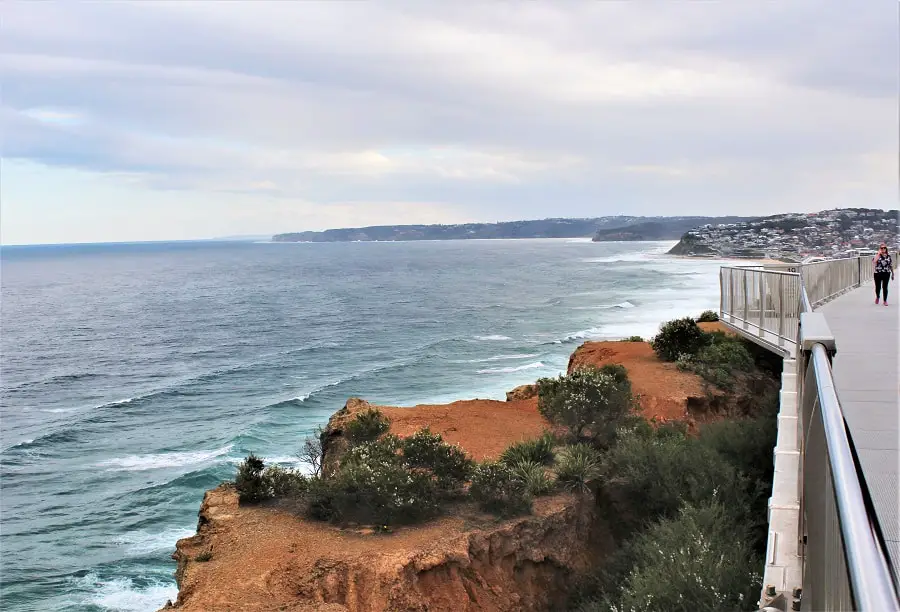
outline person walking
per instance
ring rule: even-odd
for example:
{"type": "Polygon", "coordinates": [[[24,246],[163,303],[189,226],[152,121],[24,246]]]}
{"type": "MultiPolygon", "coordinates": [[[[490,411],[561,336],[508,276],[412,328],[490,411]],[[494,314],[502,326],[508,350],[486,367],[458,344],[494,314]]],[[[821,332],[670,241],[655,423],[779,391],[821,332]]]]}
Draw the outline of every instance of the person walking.
{"type": "Polygon", "coordinates": [[[874,266],[874,277],[876,293],[875,303],[879,304],[879,300],[883,295],[883,305],[888,307],[888,286],[889,280],[894,280],[894,272],[893,261],[886,245],[881,243],[878,252],[873,260],[874,266]]]}

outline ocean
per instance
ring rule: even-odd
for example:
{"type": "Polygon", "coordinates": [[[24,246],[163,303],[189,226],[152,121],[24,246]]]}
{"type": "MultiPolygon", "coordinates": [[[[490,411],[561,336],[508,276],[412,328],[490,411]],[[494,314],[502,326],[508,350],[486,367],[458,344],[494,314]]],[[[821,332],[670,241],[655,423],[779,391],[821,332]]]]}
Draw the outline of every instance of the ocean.
{"type": "Polygon", "coordinates": [[[663,255],[673,243],[592,243],[587,240],[489,240],[440,242],[283,244],[214,242],[8,247],[0,249],[0,383],[0,520],[1,606],[6,611],[91,610],[154,611],[177,595],[171,557],[176,539],[194,534],[202,492],[234,476],[236,464],[251,451],[284,465],[294,464],[303,439],[354,395],[386,405],[410,405],[476,397],[503,399],[509,388],[563,372],[570,354],[584,339],[652,336],[662,321],[718,308],[718,260],[677,259],[663,255]]]}

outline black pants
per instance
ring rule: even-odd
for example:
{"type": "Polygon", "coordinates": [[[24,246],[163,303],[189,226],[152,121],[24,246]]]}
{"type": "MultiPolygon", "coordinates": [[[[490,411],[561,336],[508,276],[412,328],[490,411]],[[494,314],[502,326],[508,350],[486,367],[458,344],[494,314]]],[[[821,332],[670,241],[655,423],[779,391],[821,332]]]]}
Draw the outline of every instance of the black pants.
{"type": "Polygon", "coordinates": [[[879,272],[874,274],[874,278],[876,291],[876,299],[883,294],[883,301],[887,302],[888,296],[888,286],[890,278],[890,272],[879,272]]]}

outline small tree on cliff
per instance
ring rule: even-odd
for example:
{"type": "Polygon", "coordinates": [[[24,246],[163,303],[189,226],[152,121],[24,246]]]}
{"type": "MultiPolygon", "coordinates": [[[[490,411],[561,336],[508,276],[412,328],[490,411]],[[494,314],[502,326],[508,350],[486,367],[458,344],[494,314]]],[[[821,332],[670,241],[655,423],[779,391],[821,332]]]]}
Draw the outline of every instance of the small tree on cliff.
{"type": "Polygon", "coordinates": [[[607,371],[588,368],[578,370],[555,379],[542,379],[538,381],[539,391],[538,407],[541,414],[553,424],[565,427],[575,439],[589,438],[601,446],[609,446],[614,439],[616,431],[632,411],[633,401],[630,385],[623,367],[607,371]]]}

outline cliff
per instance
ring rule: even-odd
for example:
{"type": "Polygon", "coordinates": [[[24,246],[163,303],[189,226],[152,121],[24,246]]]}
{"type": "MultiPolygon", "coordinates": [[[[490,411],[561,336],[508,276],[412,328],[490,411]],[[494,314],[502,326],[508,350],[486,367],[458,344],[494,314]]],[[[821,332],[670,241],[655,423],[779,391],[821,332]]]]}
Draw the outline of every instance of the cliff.
{"type": "MultiPolygon", "coordinates": [[[[614,548],[615,521],[600,515],[591,496],[565,494],[536,498],[532,515],[504,520],[482,513],[473,504],[461,504],[441,518],[381,535],[361,526],[339,527],[302,518],[286,501],[240,506],[234,489],[227,484],[206,493],[200,509],[197,535],[178,541],[175,554],[179,592],[177,601],[166,608],[188,611],[273,610],[319,612],[395,610],[402,611],[487,611],[554,610],[564,608],[570,589],[592,568],[596,568],[614,548]]],[[[495,458],[510,444],[539,436],[549,425],[538,412],[535,391],[526,387],[510,395],[509,401],[469,400],[443,405],[422,405],[411,408],[377,407],[391,420],[391,432],[404,437],[426,426],[452,443],[458,443],[476,460],[495,458]]],[[[698,377],[657,360],[647,343],[587,342],[572,355],[568,368],[619,362],[626,367],[645,416],[664,420],[683,418],[704,407],[703,385],[698,377]]],[[[372,406],[363,400],[352,399],[330,419],[324,440],[326,465],[342,452],[344,423],[355,414],[372,406]]]]}
{"type": "Polygon", "coordinates": [[[315,612],[403,610],[485,610],[558,609],[565,601],[567,588],[597,560],[596,553],[612,547],[606,526],[595,518],[595,507],[591,499],[564,494],[535,501],[534,514],[501,522],[472,510],[383,536],[367,530],[345,530],[302,520],[280,509],[263,507],[238,507],[236,492],[225,485],[207,493],[201,507],[198,535],[178,542],[176,554],[180,592],[174,608],[187,611],[276,610],[315,612]],[[205,552],[211,556],[207,562],[194,561],[205,552]]]}
{"type": "Polygon", "coordinates": [[[718,253],[715,250],[693,235],[686,234],[681,237],[678,243],[669,250],[667,254],[687,256],[714,255],[718,253]]]}

